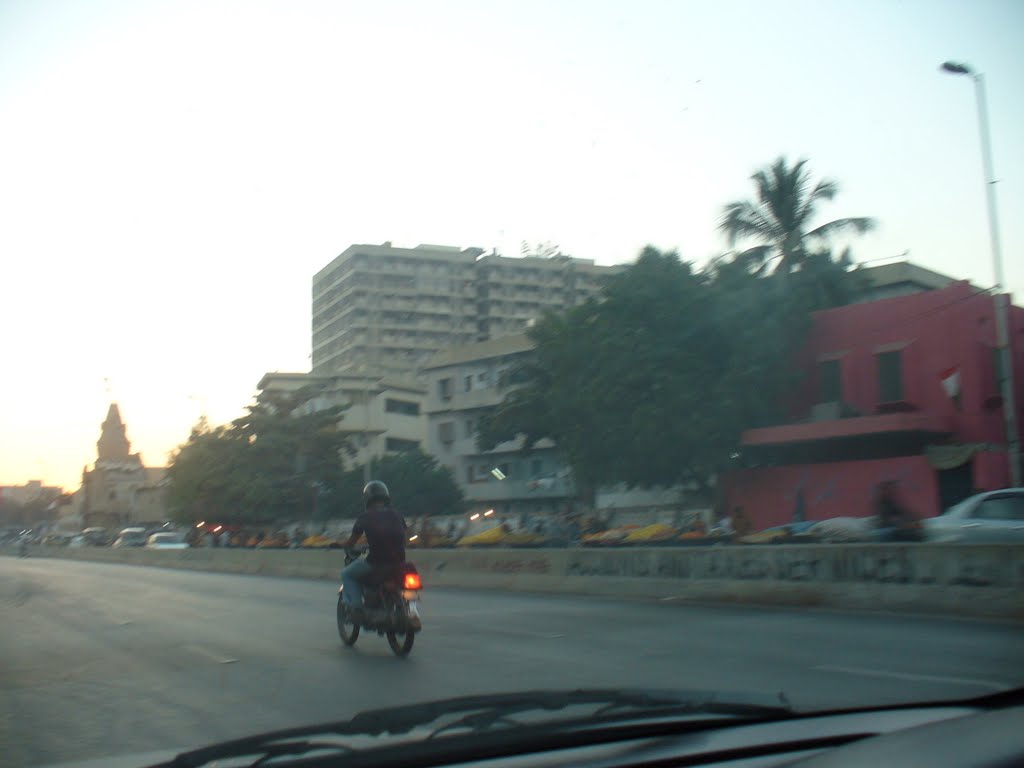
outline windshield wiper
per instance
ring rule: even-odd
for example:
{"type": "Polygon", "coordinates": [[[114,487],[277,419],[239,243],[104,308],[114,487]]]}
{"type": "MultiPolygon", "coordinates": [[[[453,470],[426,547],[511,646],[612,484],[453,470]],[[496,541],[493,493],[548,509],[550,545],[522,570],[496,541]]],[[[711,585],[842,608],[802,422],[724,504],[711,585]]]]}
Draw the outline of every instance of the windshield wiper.
{"type": "MultiPolygon", "coordinates": [[[[686,691],[665,691],[636,689],[614,690],[585,690],[560,691],[476,697],[483,701],[479,707],[461,706],[455,712],[480,709],[432,731],[427,738],[432,739],[445,732],[461,728],[482,732],[501,722],[520,723],[510,718],[513,714],[544,710],[559,711],[573,706],[599,705],[598,709],[587,717],[588,723],[617,711],[648,715],[706,714],[750,717],[789,714],[791,710],[783,695],[775,702],[748,694],[741,700],[724,699],[716,692],[686,691]]],[[[438,704],[471,704],[474,696],[444,701],[438,704]]],[[[452,714],[453,710],[446,710],[440,714],[452,714]]],[[[434,722],[440,715],[428,721],[434,722]]]]}
{"type": "MultiPolygon", "coordinates": [[[[348,720],[281,730],[226,742],[179,754],[173,760],[153,768],[198,768],[214,760],[253,755],[256,759],[253,765],[262,764],[276,757],[328,750],[354,753],[354,748],[343,743],[302,740],[311,736],[362,736],[403,735],[418,727],[429,725],[448,715],[464,715],[452,722],[441,725],[424,737],[429,740],[454,729],[467,729],[475,733],[485,732],[501,722],[514,726],[551,725],[545,721],[538,723],[521,723],[512,719],[512,715],[543,711],[555,712],[578,706],[592,705],[599,708],[581,722],[590,723],[621,717],[624,711],[643,716],[716,715],[735,717],[769,717],[792,714],[792,710],[782,693],[776,698],[755,694],[744,694],[735,698],[711,691],[670,691],[635,689],[581,689],[562,691],[545,691],[461,697],[363,712],[348,720]]],[[[571,720],[555,723],[565,725],[581,721],[571,720]]]]}

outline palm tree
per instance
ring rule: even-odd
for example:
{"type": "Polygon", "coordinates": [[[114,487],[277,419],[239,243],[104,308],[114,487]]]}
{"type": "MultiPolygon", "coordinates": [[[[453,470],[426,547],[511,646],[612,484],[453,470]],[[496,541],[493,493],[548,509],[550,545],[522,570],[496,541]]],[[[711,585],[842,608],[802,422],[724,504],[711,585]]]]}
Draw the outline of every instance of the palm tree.
{"type": "Polygon", "coordinates": [[[784,157],[780,157],[769,168],[760,170],[751,177],[757,189],[757,201],[736,201],[725,206],[719,229],[726,234],[730,247],[735,247],[738,241],[754,239],[762,242],[737,254],[735,258],[759,272],[765,271],[772,262],[778,260],[774,271],[791,272],[801,267],[815,249],[819,254],[831,236],[851,231],[860,234],[870,231],[876,224],[871,218],[845,218],[835,220],[808,230],[820,201],[831,201],[838,192],[838,184],[832,180],[822,179],[812,186],[809,172],[805,168],[806,160],[799,160],[790,167],[784,157]]]}

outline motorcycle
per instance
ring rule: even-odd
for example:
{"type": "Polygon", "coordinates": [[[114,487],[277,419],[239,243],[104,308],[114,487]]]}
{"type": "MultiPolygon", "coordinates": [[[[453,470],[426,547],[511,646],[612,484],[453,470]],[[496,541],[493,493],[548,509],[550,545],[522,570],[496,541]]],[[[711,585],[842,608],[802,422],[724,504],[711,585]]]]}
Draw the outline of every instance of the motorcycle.
{"type": "MultiPolygon", "coordinates": [[[[386,637],[392,650],[397,656],[406,656],[412,649],[416,634],[421,631],[421,622],[418,610],[419,593],[421,589],[421,580],[413,563],[404,563],[365,581],[363,585],[363,604],[360,615],[352,616],[344,599],[344,585],[339,586],[337,608],[337,625],[340,638],[347,647],[355,644],[362,628],[386,637]]],[[[346,550],[345,563],[346,567],[365,554],[365,549],[346,550]]]]}

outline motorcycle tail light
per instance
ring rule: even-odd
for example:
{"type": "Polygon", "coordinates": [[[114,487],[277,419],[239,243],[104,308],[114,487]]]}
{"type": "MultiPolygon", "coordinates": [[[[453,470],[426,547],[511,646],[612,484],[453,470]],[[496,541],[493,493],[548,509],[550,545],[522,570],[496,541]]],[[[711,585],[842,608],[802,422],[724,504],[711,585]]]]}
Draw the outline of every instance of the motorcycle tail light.
{"type": "Polygon", "coordinates": [[[407,573],[404,577],[404,588],[408,590],[417,590],[421,589],[421,581],[418,573],[407,573]]]}

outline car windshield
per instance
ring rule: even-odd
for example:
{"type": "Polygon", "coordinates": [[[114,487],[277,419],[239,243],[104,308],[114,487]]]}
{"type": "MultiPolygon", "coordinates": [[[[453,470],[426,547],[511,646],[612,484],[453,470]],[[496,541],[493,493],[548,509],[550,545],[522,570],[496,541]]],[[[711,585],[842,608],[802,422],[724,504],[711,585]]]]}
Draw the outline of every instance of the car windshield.
{"type": "MultiPolygon", "coordinates": [[[[0,764],[35,765],[179,749],[440,699],[599,690],[589,707],[620,715],[619,691],[713,692],[728,703],[769,700],[802,711],[960,700],[1024,686],[1024,465],[1024,3],[1014,0],[260,0],[7,0],[0,4],[0,336],[5,364],[0,411],[0,764]]],[[[546,709],[477,715],[467,731],[579,711],[546,709]]]]}

